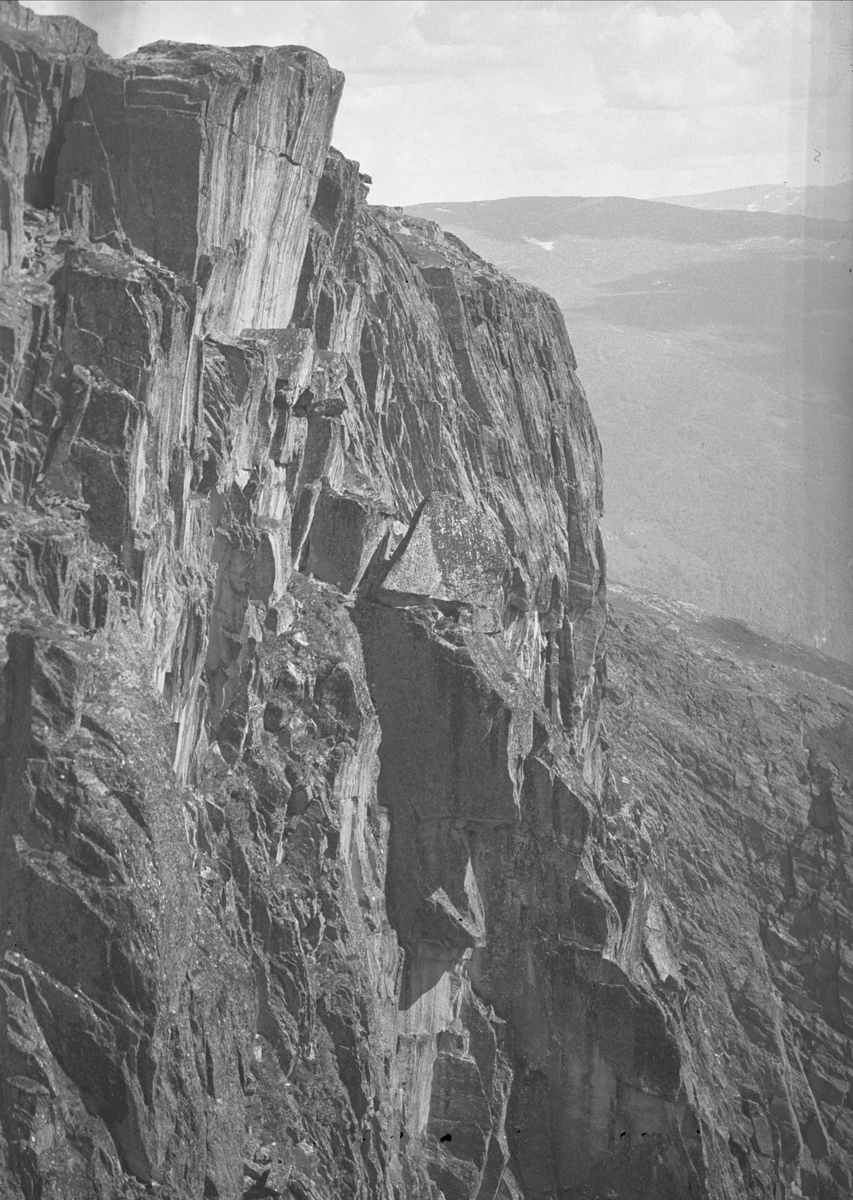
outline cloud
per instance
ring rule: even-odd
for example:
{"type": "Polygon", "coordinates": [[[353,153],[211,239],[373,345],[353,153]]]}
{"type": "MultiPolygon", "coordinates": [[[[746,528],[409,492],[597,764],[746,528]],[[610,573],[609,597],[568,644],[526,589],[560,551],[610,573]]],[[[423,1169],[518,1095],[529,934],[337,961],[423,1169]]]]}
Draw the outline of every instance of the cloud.
{"type": "MultiPolygon", "coordinates": [[[[303,44],[316,49],[346,73],[347,81],[335,131],[335,144],[362,164],[375,180],[373,199],[386,203],[489,198],[513,194],[629,194],[649,196],[718,189],[758,182],[803,182],[810,163],[805,147],[816,138],[840,145],[844,98],[827,107],[827,81],[816,68],[838,41],[832,10],[847,10],[847,4],[785,0],[311,0],[220,2],[164,0],[35,0],[37,10],[69,12],[97,28],[107,51],[122,55],[144,42],[167,38],[223,44],[303,44]],[[824,40],[808,52],[816,28],[824,40]]],[[[828,155],[834,179],[844,172],[841,150],[828,155]]],[[[849,86],[849,66],[838,87],[849,86]]]]}
{"type": "Polygon", "coordinates": [[[596,65],[609,103],[621,108],[693,109],[721,105],[765,104],[771,99],[802,97],[807,79],[805,44],[808,40],[810,7],[804,0],[776,0],[771,4],[751,4],[751,18],[733,23],[726,19],[723,5],[686,9],[681,6],[643,3],[614,5],[601,22],[601,28],[594,41],[596,65]]]}
{"type": "Polygon", "coordinates": [[[708,8],[697,14],[686,12],[671,15],[644,4],[640,7],[620,6],[606,23],[608,27],[597,39],[596,63],[604,82],[608,101],[617,107],[634,108],[690,108],[730,101],[742,95],[749,85],[749,70],[738,61],[739,37],[716,9],[708,8]]]}

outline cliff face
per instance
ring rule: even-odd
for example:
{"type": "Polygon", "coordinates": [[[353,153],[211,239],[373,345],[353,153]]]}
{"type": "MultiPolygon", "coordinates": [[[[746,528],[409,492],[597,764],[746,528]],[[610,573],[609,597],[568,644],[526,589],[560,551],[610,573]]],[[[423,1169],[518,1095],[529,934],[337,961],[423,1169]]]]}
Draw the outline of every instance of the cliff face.
{"type": "Polygon", "coordinates": [[[798,647],[776,645],[737,622],[709,617],[688,606],[645,600],[617,587],[612,599],[608,638],[607,724],[611,745],[603,853],[621,855],[632,879],[633,906],[642,916],[650,959],[669,987],[668,1021],[680,1049],[682,1078],[702,1118],[706,1179],[716,1195],[843,1197],[853,1191],[853,1095],[850,1072],[853,1011],[853,894],[848,873],[853,825],[853,670],[798,647]]]}
{"type": "MultiPolygon", "coordinates": [[[[536,1200],[554,1197],[843,1196],[850,1181],[842,1050],[850,999],[841,986],[847,910],[824,898],[807,910],[820,925],[820,966],[784,1011],[801,1013],[812,1048],[797,1060],[779,1006],[784,972],[751,981],[755,1019],[727,1030],[725,1070],[713,1059],[726,1001],[745,987],[712,961],[730,911],[692,895],[692,816],[684,810],[662,875],[657,759],[648,755],[640,721],[624,722],[619,772],[637,779],[635,800],[620,799],[601,720],[605,611],[600,451],[561,316],[550,298],[510,280],[432,224],[365,205],[365,176],[327,145],[342,78],[304,48],[226,50],[160,43],[113,63],[78,24],[3,5],[3,419],[2,598],[7,647],[2,679],[0,1194],[44,1200],[133,1196],[536,1200]]],[[[818,836],[797,843],[791,888],[844,891],[840,771],[817,748],[805,788],[815,788],[818,836]]],[[[791,942],[813,929],[775,916],[749,945],[807,975],[791,942]]],[[[777,831],[752,847],[744,897],[766,867],[767,908],[777,901],[777,831]]],[[[710,838],[735,836],[736,816],[705,806],[710,838]]]]}

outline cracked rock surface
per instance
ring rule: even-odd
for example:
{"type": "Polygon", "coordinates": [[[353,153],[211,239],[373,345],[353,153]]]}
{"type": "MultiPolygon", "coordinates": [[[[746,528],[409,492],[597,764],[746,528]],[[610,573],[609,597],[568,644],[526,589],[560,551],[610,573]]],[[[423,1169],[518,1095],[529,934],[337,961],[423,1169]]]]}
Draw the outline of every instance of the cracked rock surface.
{"type": "Polygon", "coordinates": [[[850,994],[850,682],[833,667],[622,595],[607,631],[600,448],[561,315],[551,298],[510,279],[431,223],[365,204],[367,177],[328,144],[343,77],[304,47],[226,49],[159,43],[113,63],[81,24],[0,3],[0,260],[0,624],[0,1196],[14,1200],[115,1200],[153,1194],[180,1200],[518,1200],[846,1197],[851,1191],[850,994]]]}

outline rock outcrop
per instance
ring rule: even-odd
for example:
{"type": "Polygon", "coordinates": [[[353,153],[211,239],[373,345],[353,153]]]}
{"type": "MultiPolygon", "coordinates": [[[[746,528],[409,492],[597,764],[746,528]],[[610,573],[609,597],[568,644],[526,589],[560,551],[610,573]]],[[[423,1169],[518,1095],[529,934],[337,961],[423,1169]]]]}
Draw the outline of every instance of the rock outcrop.
{"type": "MultiPolygon", "coordinates": [[[[659,655],[658,630],[637,650],[620,635],[628,681],[606,684],[601,452],[561,316],[551,299],[506,277],[434,225],[365,204],[367,177],[328,145],[342,78],[305,48],[212,48],[158,43],[114,63],[79,24],[2,4],[3,130],[2,476],[0,610],[6,647],[0,695],[0,1194],[19,1200],[101,1200],[154,1193],[178,1200],[543,1200],[553,1197],[843,1197],[851,1179],[844,1041],[849,1020],[845,694],[814,701],[797,746],[786,715],[766,756],[786,777],[731,784],[756,743],[733,702],[731,748],[661,732],[681,701],[688,651],[659,655]],[[601,721],[604,687],[623,691],[615,749],[601,721]],[[661,671],[654,728],[641,698],[661,671]],[[760,908],[733,951],[725,936],[760,908]]],[[[692,703],[709,731],[729,720],[716,677],[692,703]]]]}

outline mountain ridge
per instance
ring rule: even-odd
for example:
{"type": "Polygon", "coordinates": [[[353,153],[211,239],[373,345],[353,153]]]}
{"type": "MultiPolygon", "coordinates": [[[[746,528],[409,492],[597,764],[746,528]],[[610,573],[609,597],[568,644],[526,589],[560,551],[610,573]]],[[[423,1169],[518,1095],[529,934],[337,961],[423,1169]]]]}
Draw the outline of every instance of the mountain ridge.
{"type": "Polygon", "coordinates": [[[715,209],[695,208],[663,200],[643,200],[627,197],[522,196],[488,201],[456,201],[407,206],[405,211],[432,219],[431,214],[439,213],[447,223],[467,228],[478,228],[496,238],[513,240],[521,235],[549,237],[569,233],[581,236],[622,237],[627,234],[671,241],[708,242],[728,241],[733,237],[801,237],[830,241],[851,236],[846,222],[819,220],[811,216],[770,212],[740,212],[735,209],[715,209]]]}
{"type": "Polygon", "coordinates": [[[821,219],[848,221],[853,220],[853,180],[834,184],[793,187],[782,185],[766,184],[691,195],[660,197],[663,202],[701,208],[744,210],[799,214],[821,219]]]}

